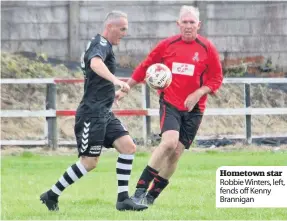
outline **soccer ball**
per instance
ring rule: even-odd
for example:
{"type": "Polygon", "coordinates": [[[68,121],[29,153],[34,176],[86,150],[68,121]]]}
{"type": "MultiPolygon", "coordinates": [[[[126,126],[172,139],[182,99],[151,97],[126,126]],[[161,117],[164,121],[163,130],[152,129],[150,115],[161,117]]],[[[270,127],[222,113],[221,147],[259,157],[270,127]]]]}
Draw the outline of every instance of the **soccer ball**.
{"type": "Polygon", "coordinates": [[[169,68],[165,65],[160,63],[157,63],[152,65],[147,69],[146,73],[146,77],[145,80],[149,87],[153,89],[159,90],[167,88],[171,83],[172,79],[172,74],[169,68]]]}

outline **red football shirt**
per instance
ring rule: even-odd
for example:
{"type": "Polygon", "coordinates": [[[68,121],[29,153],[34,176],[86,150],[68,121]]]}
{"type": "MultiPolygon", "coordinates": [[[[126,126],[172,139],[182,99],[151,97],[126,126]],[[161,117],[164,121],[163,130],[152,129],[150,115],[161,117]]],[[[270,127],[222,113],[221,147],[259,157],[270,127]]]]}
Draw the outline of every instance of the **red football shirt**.
{"type": "MultiPolygon", "coordinates": [[[[184,106],[184,102],[187,96],[202,86],[206,86],[210,88],[213,94],[218,90],[222,83],[223,77],[221,65],[218,53],[214,45],[207,39],[199,35],[197,37],[194,41],[188,43],[183,41],[180,34],[163,40],[152,50],[146,58],[133,72],[132,77],[136,82],[140,82],[144,80],[147,68],[154,63],[162,63],[169,67],[172,72],[172,83],[168,88],[158,91],[159,93],[163,92],[165,101],[171,104],[181,111],[185,111],[188,109],[184,106]]],[[[205,107],[206,105],[207,95],[204,95],[199,101],[195,108],[198,108],[200,112],[204,112],[205,107]]]]}

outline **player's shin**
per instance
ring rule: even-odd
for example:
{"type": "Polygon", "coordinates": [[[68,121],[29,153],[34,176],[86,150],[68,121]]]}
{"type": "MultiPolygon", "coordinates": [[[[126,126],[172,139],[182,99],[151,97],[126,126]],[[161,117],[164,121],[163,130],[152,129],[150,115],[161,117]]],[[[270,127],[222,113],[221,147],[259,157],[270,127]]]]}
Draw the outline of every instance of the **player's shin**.
{"type": "Polygon", "coordinates": [[[129,198],[128,192],[128,188],[130,176],[132,168],[133,158],[134,160],[134,155],[132,154],[120,154],[118,158],[116,168],[118,183],[118,197],[117,201],[120,202],[124,201],[125,199],[129,198]]]}
{"type": "Polygon", "coordinates": [[[142,203],[142,200],[145,198],[147,189],[148,189],[150,184],[154,178],[155,177],[157,176],[158,172],[158,171],[149,166],[147,166],[143,171],[139,180],[138,181],[136,188],[137,188],[134,194],[131,198],[135,203],[142,203]]]}
{"type": "Polygon", "coordinates": [[[69,167],[56,183],[52,187],[48,192],[50,192],[48,194],[52,197],[58,198],[61,194],[67,187],[71,185],[86,174],[87,174],[87,171],[83,165],[79,160],[78,162],[69,167]]]}
{"type": "Polygon", "coordinates": [[[56,211],[59,210],[58,203],[58,198],[65,189],[86,174],[87,174],[87,171],[83,165],[79,160],[78,162],[69,167],[65,172],[59,179],[52,187],[51,189],[44,193],[40,196],[40,200],[46,205],[48,209],[52,211],[56,211]]]}
{"type": "Polygon", "coordinates": [[[147,204],[152,204],[153,202],[166,187],[169,183],[170,182],[166,179],[158,175],[154,180],[152,185],[148,192],[147,197],[150,197],[149,201],[150,200],[152,200],[152,202],[148,202],[147,204]]]}
{"type": "Polygon", "coordinates": [[[158,175],[158,171],[147,165],[145,169],[143,171],[137,183],[137,184],[136,188],[139,189],[137,188],[142,188],[146,190],[148,189],[150,184],[154,178],[158,175]]]}

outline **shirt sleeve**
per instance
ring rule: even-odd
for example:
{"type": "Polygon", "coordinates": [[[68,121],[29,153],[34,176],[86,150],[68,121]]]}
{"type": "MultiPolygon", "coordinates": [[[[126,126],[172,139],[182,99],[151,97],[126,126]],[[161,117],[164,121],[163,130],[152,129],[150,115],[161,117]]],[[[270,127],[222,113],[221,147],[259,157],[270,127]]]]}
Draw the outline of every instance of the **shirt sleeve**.
{"type": "Polygon", "coordinates": [[[95,42],[91,47],[92,47],[89,52],[87,59],[88,63],[92,58],[96,57],[100,57],[104,62],[110,52],[110,48],[108,43],[106,39],[102,38],[100,38],[100,40],[95,42]]]}
{"type": "Polygon", "coordinates": [[[162,60],[162,54],[165,48],[166,42],[164,39],[163,41],[162,41],[156,45],[156,46],[148,55],[145,59],[145,60],[140,63],[135,69],[132,74],[132,79],[139,83],[139,82],[143,81],[146,75],[146,71],[150,65],[157,63],[160,63],[162,60]]]}
{"type": "Polygon", "coordinates": [[[209,56],[209,66],[207,74],[207,79],[203,86],[206,86],[210,88],[212,93],[214,94],[219,89],[221,85],[223,80],[223,76],[221,64],[219,56],[219,54],[216,49],[214,45],[210,42],[210,48],[208,56],[209,56]]]}

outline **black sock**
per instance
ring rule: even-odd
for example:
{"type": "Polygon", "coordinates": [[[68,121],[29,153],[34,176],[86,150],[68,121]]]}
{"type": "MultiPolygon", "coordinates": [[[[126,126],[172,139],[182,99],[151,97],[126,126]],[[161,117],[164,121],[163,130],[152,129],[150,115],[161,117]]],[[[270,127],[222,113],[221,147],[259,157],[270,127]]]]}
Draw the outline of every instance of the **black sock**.
{"type": "Polygon", "coordinates": [[[169,183],[169,181],[168,180],[163,178],[158,175],[158,176],[154,178],[154,181],[152,186],[148,193],[149,194],[155,198],[157,198],[162,191],[169,183]]]}
{"type": "Polygon", "coordinates": [[[138,181],[136,188],[143,188],[148,189],[149,186],[152,180],[158,175],[158,171],[157,171],[149,166],[147,166],[143,171],[141,175],[139,180],[138,181]]]}

